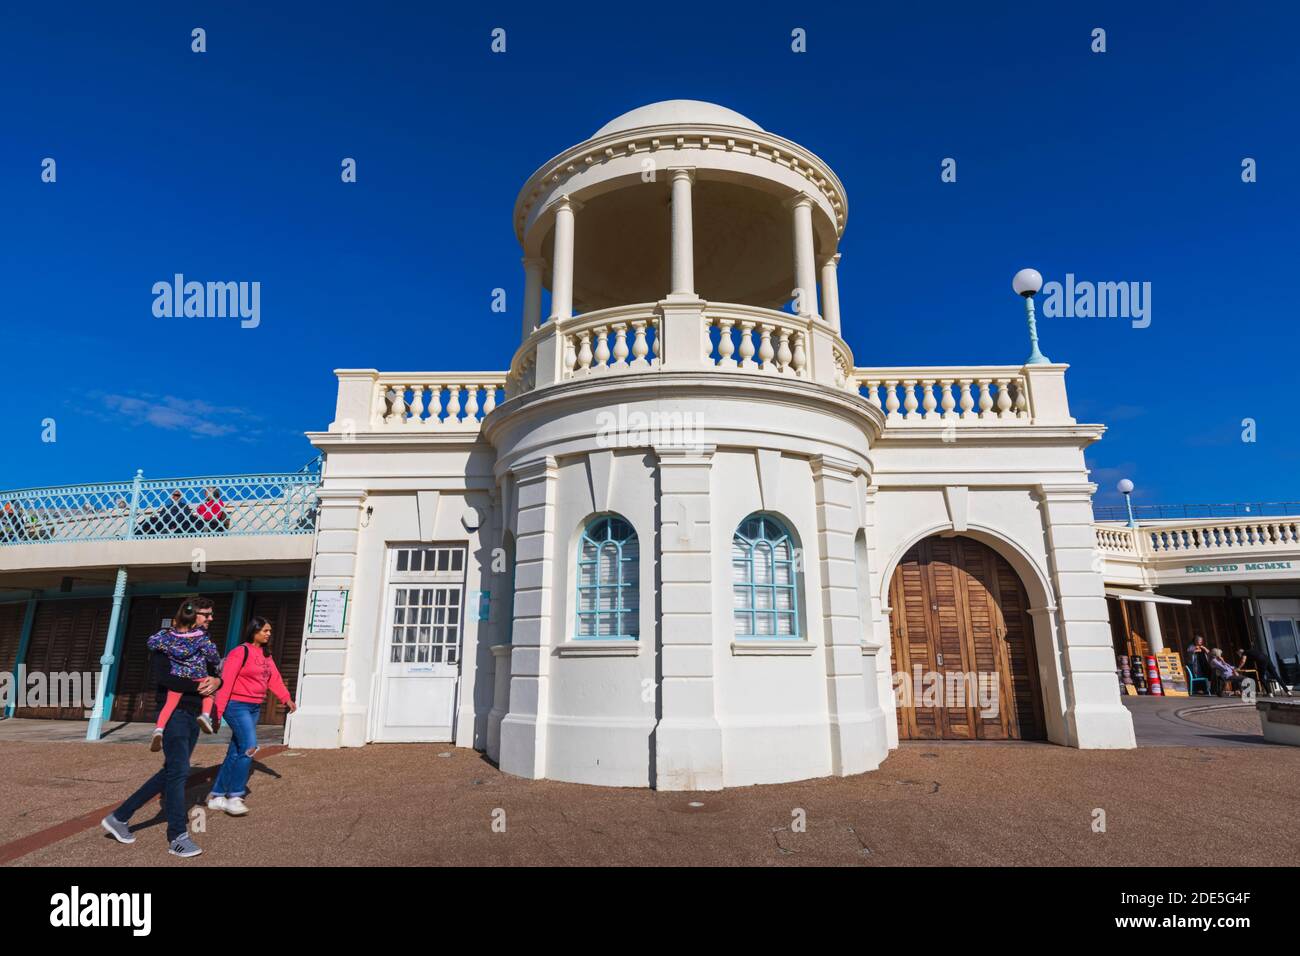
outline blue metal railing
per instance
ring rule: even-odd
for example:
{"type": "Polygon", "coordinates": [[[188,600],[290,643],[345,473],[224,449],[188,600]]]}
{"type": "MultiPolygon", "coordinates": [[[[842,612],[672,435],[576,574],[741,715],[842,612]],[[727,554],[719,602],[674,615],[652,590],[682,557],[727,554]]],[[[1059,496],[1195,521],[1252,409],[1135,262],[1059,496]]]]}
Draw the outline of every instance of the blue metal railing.
{"type": "Polygon", "coordinates": [[[213,476],[172,479],[145,479],[140,471],[133,481],[0,491],[0,546],[46,542],[125,540],[139,538],[177,538],[280,534],[312,534],[315,528],[319,474],[307,472],[284,474],[213,476]]]}
{"type": "MultiPolygon", "coordinates": [[[[1274,517],[1300,515],[1300,502],[1256,502],[1252,503],[1178,504],[1133,504],[1134,519],[1139,520],[1163,520],[1253,517],[1274,517]]],[[[1099,520],[1128,520],[1124,505],[1115,505],[1094,505],[1094,519],[1099,520]]]]}

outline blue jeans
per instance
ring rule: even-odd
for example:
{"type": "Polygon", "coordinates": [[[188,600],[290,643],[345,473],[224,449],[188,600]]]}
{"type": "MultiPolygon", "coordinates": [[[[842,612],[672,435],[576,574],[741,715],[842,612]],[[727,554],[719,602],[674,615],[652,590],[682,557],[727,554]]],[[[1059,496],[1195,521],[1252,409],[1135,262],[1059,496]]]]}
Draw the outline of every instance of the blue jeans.
{"type": "Polygon", "coordinates": [[[118,820],[126,822],[149,800],[160,793],[164,793],[168,841],[173,841],[187,832],[187,807],[185,794],[190,768],[190,757],[198,739],[199,729],[195,715],[178,707],[171,716],[163,731],[164,766],[112,813],[118,820]]]}
{"type": "Polygon", "coordinates": [[[257,745],[256,728],[260,714],[261,705],[234,700],[230,700],[222,717],[230,728],[232,735],[230,745],[211,792],[212,797],[242,797],[246,792],[246,785],[253,759],[245,752],[257,745]]]}

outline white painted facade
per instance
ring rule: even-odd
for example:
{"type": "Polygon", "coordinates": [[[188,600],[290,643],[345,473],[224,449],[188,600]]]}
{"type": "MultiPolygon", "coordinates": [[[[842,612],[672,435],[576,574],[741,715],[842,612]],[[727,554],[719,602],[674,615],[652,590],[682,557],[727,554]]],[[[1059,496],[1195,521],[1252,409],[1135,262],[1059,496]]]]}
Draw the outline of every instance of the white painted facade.
{"type": "Polygon", "coordinates": [[[821,159],[720,106],[675,100],[631,111],[540,168],[525,184],[514,209],[525,272],[522,342],[505,373],[340,371],[335,421],[309,438],[326,454],[311,588],[349,591],[349,617],[340,636],[307,635],[291,746],[339,747],[394,740],[445,740],[484,751],[510,774],[602,785],[705,789],[860,773],[876,768],[898,741],[891,689],[889,583],[903,552],[928,535],[964,534],[990,545],[1017,570],[1029,599],[1047,735],[1054,743],[1083,748],[1132,748],[1134,729],[1119,696],[1084,449],[1105,430],[1070,417],[1063,364],[900,369],[857,367],[840,331],[837,246],[848,216],[844,189],[821,159]],[[772,515],[787,529],[802,560],[793,590],[799,610],[795,634],[759,638],[737,635],[733,605],[733,535],[754,514],[772,515]],[[578,636],[579,538],[601,514],[630,524],[638,549],[636,639],[578,636]],[[411,586],[446,606],[459,586],[458,661],[392,660],[395,611],[411,586]],[[395,549],[464,549],[463,572],[396,572],[395,549]]]}

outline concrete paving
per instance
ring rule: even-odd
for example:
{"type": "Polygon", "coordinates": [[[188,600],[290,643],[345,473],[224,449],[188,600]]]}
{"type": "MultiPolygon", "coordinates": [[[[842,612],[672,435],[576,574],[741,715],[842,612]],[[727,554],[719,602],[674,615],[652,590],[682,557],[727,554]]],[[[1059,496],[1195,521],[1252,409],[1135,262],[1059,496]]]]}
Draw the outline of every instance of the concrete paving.
{"type": "Polygon", "coordinates": [[[1195,697],[1155,697],[1140,696],[1122,698],[1133,719],[1138,746],[1234,747],[1273,746],[1264,740],[1254,704],[1233,698],[1195,697]]]}
{"type": "MultiPolygon", "coordinates": [[[[86,744],[87,720],[55,720],[20,718],[0,720],[0,741],[53,742],[86,744]]],[[[100,743],[127,744],[147,747],[155,725],[149,722],[117,722],[104,725],[100,743]]],[[[284,729],[281,725],[258,725],[257,732],[259,745],[282,742],[284,729]]],[[[214,735],[200,734],[198,744],[228,746],[230,738],[229,728],[223,722],[214,735]]]]}
{"type": "MultiPolygon", "coordinates": [[[[138,839],[132,846],[117,845],[91,822],[53,844],[25,848],[11,865],[142,866],[279,865],[915,865],[1197,865],[1288,862],[1300,855],[1299,748],[1272,746],[1147,746],[1128,751],[1078,751],[1044,743],[906,743],[874,773],[696,794],[601,788],[516,778],[501,773],[479,754],[442,745],[379,745],[332,751],[285,750],[262,760],[250,783],[249,815],[238,818],[205,812],[195,839],[206,852],[191,861],[167,856],[163,821],[152,804],[133,821],[138,839]],[[1212,807],[1217,826],[1188,829],[1187,810],[1212,807]]],[[[157,766],[157,756],[132,748],[0,741],[0,844],[119,801],[157,766]]],[[[215,762],[220,752],[204,747],[195,760],[215,762]]]]}

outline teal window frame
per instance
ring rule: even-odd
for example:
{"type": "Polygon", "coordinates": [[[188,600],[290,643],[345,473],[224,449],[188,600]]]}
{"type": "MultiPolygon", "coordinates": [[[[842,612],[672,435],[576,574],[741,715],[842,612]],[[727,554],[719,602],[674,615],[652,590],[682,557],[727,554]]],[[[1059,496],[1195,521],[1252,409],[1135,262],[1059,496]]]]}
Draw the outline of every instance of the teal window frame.
{"type": "Polygon", "coordinates": [[[575,588],[576,604],[574,640],[639,640],[639,541],[630,523],[616,515],[602,515],[588,522],[579,540],[576,558],[575,588]],[[612,567],[615,572],[611,580],[602,579],[601,555],[613,555],[612,567]],[[601,633],[602,617],[612,617],[613,627],[601,633]],[[608,606],[601,606],[608,594],[608,606]]]}
{"type": "Polygon", "coordinates": [[[732,566],[733,622],[734,638],[738,640],[801,640],[803,631],[799,599],[800,579],[797,557],[799,548],[784,522],[769,514],[759,512],[750,515],[740,522],[733,536],[731,561],[732,566]],[[757,626],[761,615],[771,618],[771,630],[765,633],[757,626]],[[790,620],[790,633],[780,632],[782,615],[790,620]],[[788,595],[788,607],[781,607],[782,594],[788,595]]]}

